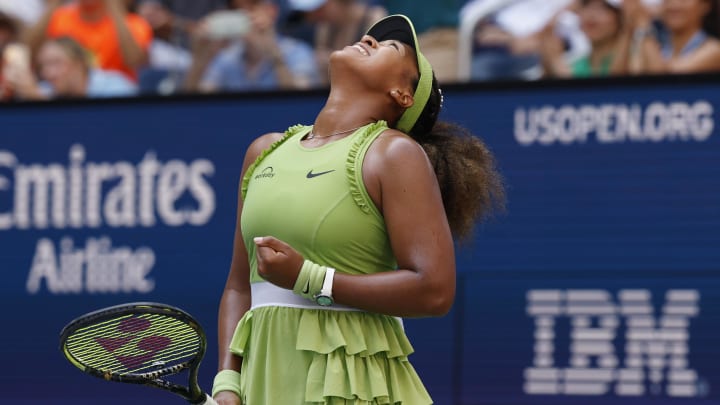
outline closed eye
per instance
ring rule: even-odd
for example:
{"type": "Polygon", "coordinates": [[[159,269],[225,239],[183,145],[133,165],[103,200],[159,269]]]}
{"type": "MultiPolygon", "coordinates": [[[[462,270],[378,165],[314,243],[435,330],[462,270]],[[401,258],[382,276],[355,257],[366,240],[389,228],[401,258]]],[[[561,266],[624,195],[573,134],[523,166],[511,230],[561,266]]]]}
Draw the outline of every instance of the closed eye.
{"type": "Polygon", "coordinates": [[[386,46],[390,46],[394,47],[397,51],[400,51],[400,46],[397,41],[385,41],[386,46]]]}

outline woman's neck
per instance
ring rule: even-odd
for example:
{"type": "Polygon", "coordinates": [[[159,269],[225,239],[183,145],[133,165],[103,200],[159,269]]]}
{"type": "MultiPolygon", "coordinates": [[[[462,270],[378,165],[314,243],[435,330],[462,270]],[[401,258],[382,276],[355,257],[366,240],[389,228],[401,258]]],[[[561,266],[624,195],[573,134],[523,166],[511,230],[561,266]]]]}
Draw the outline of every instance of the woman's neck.
{"type": "Polygon", "coordinates": [[[341,92],[334,90],[330,94],[326,103],[316,118],[314,125],[314,132],[319,135],[334,133],[362,126],[383,119],[377,110],[378,102],[370,97],[358,95],[354,97],[347,97],[341,92]]]}

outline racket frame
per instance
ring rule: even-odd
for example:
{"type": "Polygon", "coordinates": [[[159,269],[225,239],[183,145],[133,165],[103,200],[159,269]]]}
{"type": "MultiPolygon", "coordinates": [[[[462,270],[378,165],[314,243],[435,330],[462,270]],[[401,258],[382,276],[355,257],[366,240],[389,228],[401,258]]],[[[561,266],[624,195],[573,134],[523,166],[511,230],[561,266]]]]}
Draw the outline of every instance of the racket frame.
{"type": "Polygon", "coordinates": [[[199,387],[198,381],[199,365],[204,357],[207,345],[206,335],[200,324],[188,313],[176,307],[165,304],[152,302],[133,302],[100,309],[81,316],[69,322],[62,330],[60,334],[60,349],[64,356],[74,365],[87,374],[110,381],[151,386],[169,391],[184,398],[194,404],[203,404],[209,396],[199,387]],[[199,335],[199,346],[197,352],[190,360],[146,373],[120,374],[107,372],[84,364],[71,353],[67,347],[68,338],[81,328],[88,327],[126,315],[142,315],[144,314],[153,314],[167,316],[178,320],[193,329],[199,335]],[[162,379],[161,377],[177,374],[187,369],[189,374],[187,387],[162,379]]]}

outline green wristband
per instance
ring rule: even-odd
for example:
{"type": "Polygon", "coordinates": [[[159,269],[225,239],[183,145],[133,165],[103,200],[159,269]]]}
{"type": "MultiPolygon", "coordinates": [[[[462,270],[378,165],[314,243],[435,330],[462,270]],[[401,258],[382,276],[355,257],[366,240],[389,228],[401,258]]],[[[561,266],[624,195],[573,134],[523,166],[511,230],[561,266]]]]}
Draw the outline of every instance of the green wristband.
{"type": "Polygon", "coordinates": [[[293,287],[293,292],[301,297],[308,298],[304,295],[306,290],[309,294],[309,284],[310,274],[312,270],[314,263],[308,260],[305,260],[298,275],[295,283],[293,287]]]}
{"type": "Polygon", "coordinates": [[[321,291],[327,268],[324,266],[319,265],[309,260],[305,260],[293,288],[293,292],[298,295],[309,300],[314,301],[317,294],[321,291]]]}
{"type": "Polygon", "coordinates": [[[213,396],[222,391],[229,391],[235,393],[238,397],[242,398],[241,394],[240,385],[240,378],[241,374],[234,370],[229,369],[225,369],[218,372],[215,377],[213,382],[212,391],[213,396]]]}

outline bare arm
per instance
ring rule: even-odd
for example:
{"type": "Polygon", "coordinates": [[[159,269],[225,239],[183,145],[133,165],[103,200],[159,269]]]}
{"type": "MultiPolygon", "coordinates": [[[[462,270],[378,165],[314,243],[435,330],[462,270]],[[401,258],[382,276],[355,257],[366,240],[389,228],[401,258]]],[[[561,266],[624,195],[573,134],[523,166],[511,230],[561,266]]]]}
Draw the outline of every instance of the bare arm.
{"type": "MultiPolygon", "coordinates": [[[[669,73],[676,74],[710,72],[720,70],[720,41],[713,39],[709,39],[695,51],[687,55],[673,57],[666,61],[662,54],[660,45],[653,35],[645,35],[636,40],[636,49],[630,53],[630,68],[633,73],[669,73]]],[[[649,28],[649,24],[638,27],[636,32],[647,32],[649,28]]]]}
{"type": "Polygon", "coordinates": [[[61,0],[48,0],[46,3],[46,7],[44,12],[36,24],[26,30],[24,34],[25,35],[24,42],[30,47],[31,55],[35,55],[47,37],[47,32],[52,16],[57,9],[61,6],[62,2],[61,0]]]}
{"type": "Polygon", "coordinates": [[[455,291],[455,261],[453,241],[446,217],[438,184],[432,167],[420,145],[410,138],[395,131],[387,131],[372,144],[364,163],[363,175],[368,191],[382,211],[399,270],[363,276],[338,274],[334,281],[333,294],[337,302],[369,311],[398,316],[441,316],[449,311],[453,303],[455,291]]]}
{"type": "MultiPolygon", "coordinates": [[[[454,247],[435,174],[423,150],[415,141],[395,130],[388,130],[375,141],[368,152],[363,167],[363,177],[370,196],[383,213],[392,247],[399,269],[368,275],[351,275],[336,273],[333,286],[333,295],[336,302],[371,312],[397,316],[441,316],[449,311],[453,303],[455,290],[455,266],[454,247]]],[[[263,237],[256,240],[258,256],[258,272],[267,280],[283,288],[292,289],[298,275],[303,259],[296,251],[283,242],[271,237],[263,237]]]]}
{"type": "Polygon", "coordinates": [[[555,17],[537,34],[539,40],[539,44],[541,64],[543,68],[545,77],[552,77],[567,78],[572,76],[572,70],[564,56],[564,47],[562,41],[555,33],[555,17]]]}
{"type": "Polygon", "coordinates": [[[192,62],[191,66],[187,73],[183,86],[186,91],[192,91],[212,92],[218,90],[214,84],[203,83],[203,76],[213,60],[227,44],[226,41],[222,41],[210,38],[206,21],[201,21],[196,27],[192,34],[191,40],[192,62]]]}
{"type": "Polygon", "coordinates": [[[630,53],[630,69],[631,73],[639,74],[648,73],[663,73],[667,71],[667,64],[662,55],[659,42],[652,35],[646,35],[637,41],[635,50],[630,53]]]}
{"type": "Polygon", "coordinates": [[[652,21],[652,15],[649,9],[639,0],[627,0],[622,2],[622,9],[624,25],[621,32],[621,36],[618,47],[618,57],[613,66],[614,71],[621,73],[638,74],[661,73],[666,69],[659,43],[653,34],[652,21]]]}
{"type": "Polygon", "coordinates": [[[287,64],[277,41],[273,41],[272,46],[268,49],[270,60],[278,80],[278,87],[283,89],[306,88],[310,86],[306,83],[302,83],[302,80],[297,80],[287,65],[287,64]]]}
{"type": "Polygon", "coordinates": [[[28,66],[11,66],[6,65],[3,69],[3,74],[5,81],[4,85],[19,99],[28,101],[33,100],[48,100],[50,97],[42,92],[32,71],[28,66]]]}
{"type": "Polygon", "coordinates": [[[208,68],[211,64],[214,58],[218,55],[225,45],[222,41],[213,40],[206,38],[195,38],[192,48],[192,63],[187,73],[183,86],[186,91],[194,92],[198,91],[206,93],[210,93],[219,90],[218,86],[214,83],[204,83],[203,78],[208,68]]]}
{"type": "Polygon", "coordinates": [[[280,46],[279,37],[275,29],[275,22],[277,18],[277,7],[265,4],[261,7],[254,9],[250,14],[252,22],[252,29],[245,39],[249,47],[254,48],[254,52],[258,52],[267,56],[271,64],[277,78],[279,88],[284,89],[293,89],[308,88],[310,84],[308,79],[303,77],[297,77],[290,69],[280,46]]]}
{"type": "Polygon", "coordinates": [[[123,1],[111,0],[105,0],[106,7],[115,27],[117,34],[121,52],[124,62],[129,66],[133,68],[140,68],[148,62],[148,54],[135,39],[127,26],[125,4],[123,1]]]}
{"type": "Polygon", "coordinates": [[[667,62],[667,71],[670,73],[692,73],[720,71],[720,41],[712,39],[706,41],[703,45],[694,52],[684,57],[678,58],[674,58],[667,62]]]}
{"type": "Polygon", "coordinates": [[[624,24],[620,31],[619,36],[616,43],[613,61],[610,67],[610,74],[615,75],[624,75],[629,72],[630,54],[632,48],[633,28],[628,24],[624,24]]]}
{"type": "MultiPolygon", "coordinates": [[[[232,369],[239,372],[242,364],[242,358],[237,356],[230,352],[229,347],[237,324],[250,307],[251,299],[249,276],[250,271],[247,253],[243,240],[240,220],[243,204],[239,186],[238,191],[238,200],[236,224],[233,246],[233,252],[230,269],[224,290],[220,301],[218,319],[218,370],[232,369]]],[[[269,134],[255,140],[247,150],[243,165],[240,184],[249,165],[256,159],[258,155],[274,141],[283,134],[269,134]]]]}

